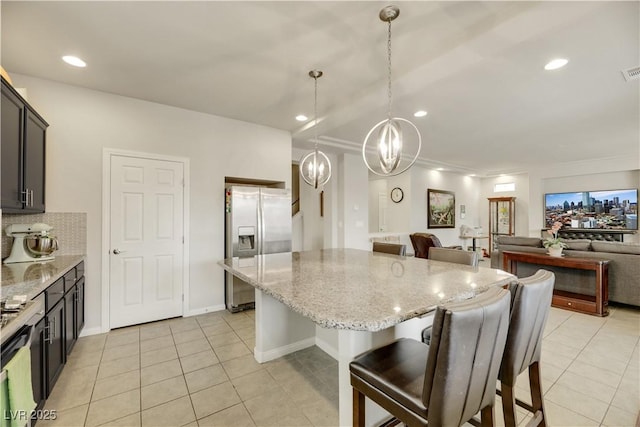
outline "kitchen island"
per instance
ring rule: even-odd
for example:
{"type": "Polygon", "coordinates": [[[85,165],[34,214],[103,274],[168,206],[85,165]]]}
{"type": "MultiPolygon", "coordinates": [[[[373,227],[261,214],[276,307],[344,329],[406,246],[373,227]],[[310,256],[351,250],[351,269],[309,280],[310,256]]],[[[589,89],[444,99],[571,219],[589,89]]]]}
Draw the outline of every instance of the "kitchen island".
{"type": "MultiPolygon", "coordinates": [[[[220,262],[221,267],[256,287],[256,344],[253,356],[262,363],[316,344],[339,362],[339,412],[341,425],[351,425],[351,391],[348,365],[355,355],[400,337],[411,337],[419,340],[421,329],[431,322],[431,315],[438,304],[469,298],[491,287],[509,283],[515,276],[500,270],[405,257],[352,249],[330,249],[326,250],[261,255],[248,258],[231,258],[220,262]]],[[[368,400],[367,413],[374,413],[373,420],[384,415],[368,400]]]]}

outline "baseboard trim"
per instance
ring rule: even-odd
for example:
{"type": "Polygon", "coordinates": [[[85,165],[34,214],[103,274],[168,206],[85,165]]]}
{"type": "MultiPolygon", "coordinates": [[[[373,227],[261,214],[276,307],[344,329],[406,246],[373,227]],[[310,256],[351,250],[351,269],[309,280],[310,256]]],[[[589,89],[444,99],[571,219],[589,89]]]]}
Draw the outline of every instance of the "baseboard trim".
{"type": "Polygon", "coordinates": [[[262,363],[277,359],[286,355],[315,345],[316,341],[315,337],[311,337],[293,343],[264,352],[260,352],[256,349],[254,349],[254,355],[256,360],[260,363],[262,363]]]}
{"type": "Polygon", "coordinates": [[[218,305],[201,308],[189,310],[190,311],[186,313],[182,316],[184,317],[189,317],[214,312],[221,311],[226,309],[226,306],[223,304],[219,305],[218,305]]]}
{"type": "Polygon", "coordinates": [[[101,327],[94,327],[92,328],[83,328],[79,336],[81,338],[87,336],[95,335],[103,333],[108,332],[108,330],[104,331],[101,327]]]}
{"type": "Polygon", "coordinates": [[[334,359],[339,361],[339,356],[338,349],[332,346],[326,341],[316,336],[315,339],[315,345],[326,353],[334,359]]]}

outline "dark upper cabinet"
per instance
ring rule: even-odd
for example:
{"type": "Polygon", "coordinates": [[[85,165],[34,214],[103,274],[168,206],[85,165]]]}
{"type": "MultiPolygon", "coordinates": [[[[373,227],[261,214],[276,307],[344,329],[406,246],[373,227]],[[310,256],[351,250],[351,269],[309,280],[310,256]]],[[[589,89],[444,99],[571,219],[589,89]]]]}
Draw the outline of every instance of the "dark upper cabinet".
{"type": "Polygon", "coordinates": [[[24,147],[24,187],[29,191],[30,197],[30,204],[24,209],[36,212],[45,212],[45,147],[47,123],[27,108],[26,113],[24,147]]]}
{"type": "Polygon", "coordinates": [[[0,125],[1,131],[1,200],[2,208],[6,210],[21,210],[23,206],[23,198],[21,193],[22,183],[22,149],[24,114],[25,109],[24,104],[15,93],[9,90],[5,90],[6,83],[2,78],[1,105],[1,121],[0,125]]]}
{"type": "Polygon", "coordinates": [[[1,177],[1,206],[4,213],[37,213],[45,211],[45,148],[47,123],[15,90],[12,86],[2,79],[1,124],[1,164],[2,168],[1,177]]]}

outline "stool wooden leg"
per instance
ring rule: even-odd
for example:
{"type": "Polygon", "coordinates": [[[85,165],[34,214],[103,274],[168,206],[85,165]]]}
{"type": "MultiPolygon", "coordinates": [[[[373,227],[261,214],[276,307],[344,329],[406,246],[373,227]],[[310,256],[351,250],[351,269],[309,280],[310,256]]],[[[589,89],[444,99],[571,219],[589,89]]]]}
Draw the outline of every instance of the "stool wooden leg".
{"type": "Polygon", "coordinates": [[[533,413],[534,419],[540,418],[538,425],[541,426],[546,427],[546,420],[543,399],[542,389],[540,377],[540,367],[539,362],[534,362],[529,367],[529,378],[531,394],[533,413]]]}
{"type": "Polygon", "coordinates": [[[365,423],[365,396],[361,393],[355,388],[353,388],[353,427],[364,427],[365,423]]]}
{"type": "Polygon", "coordinates": [[[491,405],[486,407],[481,410],[481,426],[484,427],[492,427],[495,425],[494,420],[494,407],[495,406],[491,405]]]}
{"type": "Polygon", "coordinates": [[[514,392],[513,387],[501,383],[501,394],[503,411],[504,417],[505,427],[516,427],[517,423],[516,418],[516,412],[514,392]]]}

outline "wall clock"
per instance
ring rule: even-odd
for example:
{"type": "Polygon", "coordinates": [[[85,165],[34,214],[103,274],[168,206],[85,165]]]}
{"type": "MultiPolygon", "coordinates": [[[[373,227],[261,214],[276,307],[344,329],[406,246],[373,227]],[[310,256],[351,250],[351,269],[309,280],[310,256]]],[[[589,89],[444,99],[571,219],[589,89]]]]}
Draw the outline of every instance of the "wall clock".
{"type": "Polygon", "coordinates": [[[404,196],[402,188],[396,187],[391,190],[391,199],[394,203],[398,203],[402,201],[404,196]]]}

